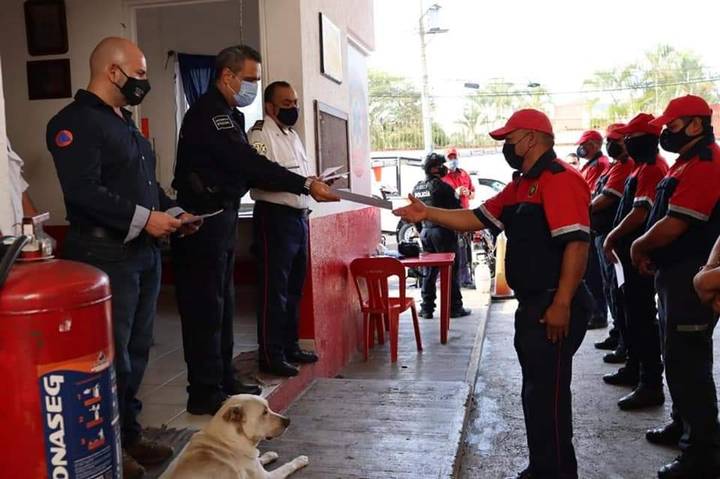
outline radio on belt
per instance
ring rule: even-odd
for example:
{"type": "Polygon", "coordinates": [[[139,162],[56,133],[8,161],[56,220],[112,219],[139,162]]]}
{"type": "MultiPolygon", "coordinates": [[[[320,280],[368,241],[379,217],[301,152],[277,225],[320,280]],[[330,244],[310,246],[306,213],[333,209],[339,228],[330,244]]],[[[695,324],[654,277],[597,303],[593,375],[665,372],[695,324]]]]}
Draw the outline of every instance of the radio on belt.
{"type": "Polygon", "coordinates": [[[0,400],[2,415],[0,441],[0,476],[9,478],[68,479],[121,478],[120,428],[113,361],[114,355],[110,309],[110,286],[108,277],[101,271],[88,265],[53,258],[51,247],[53,241],[42,232],[42,223],[48,218],[47,214],[23,220],[22,237],[3,237],[0,249],[0,400]]]}

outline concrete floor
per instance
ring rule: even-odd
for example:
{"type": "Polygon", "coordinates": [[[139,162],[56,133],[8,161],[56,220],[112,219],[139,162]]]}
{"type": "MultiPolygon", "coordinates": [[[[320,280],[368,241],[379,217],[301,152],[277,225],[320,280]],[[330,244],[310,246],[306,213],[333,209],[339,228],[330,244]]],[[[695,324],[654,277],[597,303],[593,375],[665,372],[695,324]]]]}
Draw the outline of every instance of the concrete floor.
{"type": "MultiPolygon", "coordinates": [[[[630,389],[605,385],[601,379],[604,374],[615,371],[616,367],[602,362],[603,352],[594,349],[593,343],[604,339],[608,330],[589,331],[574,360],[573,393],[575,444],[579,467],[579,477],[583,479],[642,479],[656,477],[657,469],[678,455],[676,450],[651,445],[644,440],[644,433],[647,428],[665,423],[669,419],[670,400],[666,390],[666,406],[642,412],[623,412],[617,408],[616,401],[630,389]]],[[[460,477],[464,479],[492,479],[510,477],[527,466],[527,453],[525,429],[519,395],[521,387],[520,369],[513,346],[513,314],[516,304],[513,300],[492,304],[490,312],[474,398],[475,402],[464,444],[464,455],[460,477]]]]}

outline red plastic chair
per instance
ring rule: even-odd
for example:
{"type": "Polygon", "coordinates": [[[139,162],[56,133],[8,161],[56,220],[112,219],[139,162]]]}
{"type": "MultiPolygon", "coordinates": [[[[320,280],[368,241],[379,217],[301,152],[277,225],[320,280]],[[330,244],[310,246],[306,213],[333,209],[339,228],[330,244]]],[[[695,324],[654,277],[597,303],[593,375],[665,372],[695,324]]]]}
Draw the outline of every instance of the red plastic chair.
{"type": "Polygon", "coordinates": [[[359,258],[352,261],[350,267],[357,289],[363,314],[364,348],[364,357],[367,361],[369,347],[373,342],[373,330],[377,331],[378,339],[381,345],[384,341],[383,333],[384,329],[383,318],[387,323],[389,331],[392,363],[397,362],[398,352],[399,314],[411,308],[417,349],[422,352],[422,344],[420,334],[418,317],[415,305],[414,299],[406,297],[406,287],[405,268],[397,259],[386,257],[374,257],[372,258],[359,258]],[[400,297],[390,297],[388,291],[388,279],[393,276],[398,276],[400,297]]]}

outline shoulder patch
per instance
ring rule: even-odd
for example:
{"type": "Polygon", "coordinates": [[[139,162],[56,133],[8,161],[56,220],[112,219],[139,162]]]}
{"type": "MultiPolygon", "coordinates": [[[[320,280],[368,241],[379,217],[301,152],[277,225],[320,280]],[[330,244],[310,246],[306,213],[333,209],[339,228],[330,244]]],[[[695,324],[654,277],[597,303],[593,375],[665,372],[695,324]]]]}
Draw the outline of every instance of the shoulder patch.
{"type": "Polygon", "coordinates": [[[260,154],[265,155],[267,154],[267,147],[264,143],[258,142],[256,142],[252,144],[253,148],[260,154]]]}
{"type": "Polygon", "coordinates": [[[262,131],[264,124],[264,120],[257,120],[253,126],[251,128],[252,131],[262,131]]]}
{"type": "Polygon", "coordinates": [[[216,129],[217,130],[234,129],[234,125],[228,115],[219,115],[212,118],[213,123],[216,129]]]}
{"type": "Polygon", "coordinates": [[[68,146],[72,144],[74,139],[72,132],[69,130],[64,129],[57,132],[55,136],[55,142],[57,146],[63,148],[68,146]]]}

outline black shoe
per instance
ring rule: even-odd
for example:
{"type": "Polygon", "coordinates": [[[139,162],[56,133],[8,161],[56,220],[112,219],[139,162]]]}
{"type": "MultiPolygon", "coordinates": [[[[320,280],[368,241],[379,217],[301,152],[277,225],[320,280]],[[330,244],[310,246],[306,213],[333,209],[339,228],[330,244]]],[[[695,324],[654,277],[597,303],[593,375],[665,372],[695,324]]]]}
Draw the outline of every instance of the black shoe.
{"type": "Polygon", "coordinates": [[[692,453],[686,451],[675,459],[674,461],[662,467],[658,472],[658,479],[717,479],[720,475],[720,465],[717,460],[713,459],[712,454],[702,454],[698,452],[692,453]]]}
{"type": "Polygon", "coordinates": [[[605,363],[614,364],[624,364],[627,360],[627,354],[623,351],[616,349],[614,352],[608,353],[604,355],[603,360],[605,363]]]}
{"type": "Polygon", "coordinates": [[[683,433],[683,426],[681,422],[677,421],[673,421],[660,428],[655,428],[646,431],[646,440],[653,444],[666,446],[677,447],[683,433]]]}
{"type": "Polygon", "coordinates": [[[533,476],[528,467],[514,476],[509,477],[506,479],[533,479],[533,476]]]}
{"type": "Polygon", "coordinates": [[[607,384],[619,386],[629,386],[633,387],[637,386],[639,380],[639,376],[637,372],[629,369],[626,367],[622,367],[615,373],[603,375],[603,381],[607,384]]]}
{"type": "Polygon", "coordinates": [[[424,319],[432,319],[433,317],[433,311],[420,311],[419,316],[424,319]]]}
{"type": "Polygon", "coordinates": [[[617,338],[610,336],[609,335],[606,339],[600,342],[596,342],[594,345],[595,349],[604,350],[615,351],[618,346],[619,342],[617,338]]]}
{"type": "Polygon", "coordinates": [[[276,358],[270,358],[269,362],[267,361],[261,360],[259,364],[259,368],[261,372],[282,377],[293,377],[299,375],[299,369],[286,361],[283,356],[276,358]]]}
{"type": "Polygon", "coordinates": [[[452,318],[466,317],[472,314],[472,310],[464,308],[460,308],[460,309],[453,311],[451,311],[450,316],[452,318]]]}
{"type": "Polygon", "coordinates": [[[238,380],[234,380],[231,385],[224,385],[223,390],[226,394],[230,396],[238,394],[262,395],[262,388],[255,384],[246,384],[238,380]]]}
{"type": "Polygon", "coordinates": [[[220,408],[228,396],[222,391],[207,392],[201,393],[191,391],[188,396],[187,407],[187,412],[196,415],[214,415],[220,408]]]}
{"type": "Polygon", "coordinates": [[[591,318],[589,322],[588,323],[588,328],[586,328],[590,330],[595,329],[603,329],[607,327],[608,325],[607,319],[600,318],[598,317],[594,317],[596,318],[591,318]]]}
{"type": "Polygon", "coordinates": [[[307,364],[311,364],[316,362],[320,359],[314,352],[308,351],[304,351],[298,348],[289,352],[287,351],[285,352],[285,356],[288,362],[294,363],[307,364]]]}
{"type": "Polygon", "coordinates": [[[641,384],[634,391],[620,399],[618,402],[618,406],[621,410],[630,411],[659,406],[664,404],[665,399],[662,387],[653,387],[645,386],[641,384]]]}

